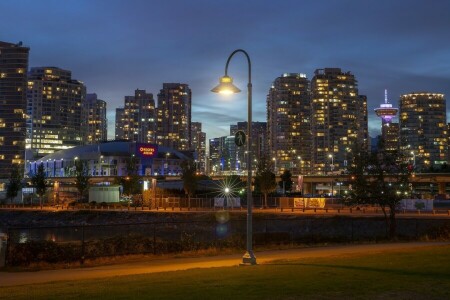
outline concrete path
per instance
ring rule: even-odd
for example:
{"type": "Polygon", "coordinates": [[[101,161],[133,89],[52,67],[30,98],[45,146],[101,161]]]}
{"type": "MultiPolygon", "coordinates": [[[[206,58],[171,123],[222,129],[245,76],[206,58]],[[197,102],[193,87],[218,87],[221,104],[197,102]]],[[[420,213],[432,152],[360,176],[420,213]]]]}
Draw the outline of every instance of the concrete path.
{"type": "MultiPolygon", "coordinates": [[[[0,287],[7,286],[24,285],[51,282],[80,280],[139,274],[164,272],[184,270],[199,268],[226,267],[239,266],[242,255],[227,255],[225,256],[186,258],[175,258],[146,261],[96,267],[69,269],[48,270],[33,272],[0,272],[0,287]]],[[[338,256],[352,254],[364,254],[406,249],[414,249],[432,246],[443,245],[450,245],[448,242],[436,243],[425,243],[416,242],[412,243],[401,243],[358,245],[332,246],[322,247],[291,249],[287,250],[265,251],[255,253],[258,264],[268,264],[277,260],[291,260],[304,258],[327,257],[338,256]]]]}

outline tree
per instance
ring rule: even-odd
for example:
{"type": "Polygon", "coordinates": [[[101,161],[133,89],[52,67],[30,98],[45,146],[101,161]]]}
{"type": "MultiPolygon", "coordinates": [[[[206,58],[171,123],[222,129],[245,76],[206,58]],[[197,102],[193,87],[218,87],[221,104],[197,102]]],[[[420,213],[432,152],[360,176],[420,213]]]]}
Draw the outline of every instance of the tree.
{"type": "Polygon", "coordinates": [[[183,183],[183,188],[185,192],[188,196],[189,202],[189,206],[190,204],[190,197],[194,195],[197,187],[197,183],[196,168],[195,162],[191,160],[183,160],[181,164],[182,174],[181,179],[182,177],[183,183]]]}
{"type": "Polygon", "coordinates": [[[23,173],[21,167],[21,165],[15,164],[12,166],[12,170],[7,187],[7,198],[9,198],[11,203],[13,198],[17,197],[19,191],[22,186],[23,173]]]}
{"type": "Polygon", "coordinates": [[[41,208],[42,206],[42,199],[46,192],[47,188],[46,176],[43,163],[41,163],[38,167],[37,172],[33,175],[31,179],[32,183],[36,190],[36,195],[37,193],[39,200],[41,208]]]}
{"type": "Polygon", "coordinates": [[[255,189],[264,195],[264,207],[267,207],[267,195],[272,192],[276,190],[276,175],[272,172],[271,167],[266,158],[262,157],[258,163],[258,169],[255,178],[255,189]]]}
{"type": "Polygon", "coordinates": [[[346,198],[347,203],[351,205],[358,204],[367,204],[380,206],[385,216],[386,228],[386,234],[393,240],[396,235],[396,210],[401,200],[410,194],[409,177],[411,171],[403,157],[397,153],[380,150],[369,155],[361,151],[358,145],[352,151],[353,154],[349,170],[351,177],[349,182],[352,188],[349,194],[346,198]]]}
{"type": "Polygon", "coordinates": [[[135,155],[131,155],[129,159],[128,159],[126,163],[127,174],[128,176],[124,179],[126,180],[122,180],[122,184],[124,189],[124,193],[128,195],[138,194],[141,192],[139,184],[139,179],[138,171],[139,159],[135,155]]]}
{"type": "Polygon", "coordinates": [[[292,182],[292,175],[290,171],[289,170],[285,170],[281,176],[281,180],[278,183],[280,188],[283,189],[283,192],[290,192],[292,188],[293,183],[292,182]]]}
{"type": "Polygon", "coordinates": [[[76,187],[80,195],[80,199],[83,199],[84,193],[88,190],[89,186],[89,182],[88,169],[86,162],[79,160],[75,160],[75,173],[76,177],[75,181],[76,183],[76,187]]]}

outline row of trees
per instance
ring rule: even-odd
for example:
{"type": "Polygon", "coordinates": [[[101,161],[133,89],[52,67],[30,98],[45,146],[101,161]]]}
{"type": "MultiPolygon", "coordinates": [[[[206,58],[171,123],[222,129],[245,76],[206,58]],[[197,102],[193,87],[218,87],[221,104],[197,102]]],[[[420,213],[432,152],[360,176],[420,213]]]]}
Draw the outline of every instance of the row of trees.
{"type": "MultiPolygon", "coordinates": [[[[7,186],[7,197],[10,202],[17,197],[19,192],[24,186],[23,166],[18,164],[13,166],[12,170],[7,186]]],[[[42,201],[47,191],[48,186],[48,182],[47,177],[45,171],[44,165],[41,163],[38,167],[36,172],[32,175],[31,180],[32,187],[35,187],[35,192],[39,200],[40,205],[42,206],[42,201]]],[[[80,197],[84,195],[89,186],[89,178],[86,163],[76,159],[75,164],[75,172],[76,178],[75,183],[78,190],[80,194],[80,197]]]]}
{"type": "MultiPolygon", "coordinates": [[[[275,176],[270,165],[269,160],[263,159],[259,163],[257,173],[255,179],[255,191],[264,195],[264,202],[267,207],[267,195],[275,191],[277,186],[275,176]]],[[[140,178],[138,174],[138,158],[131,156],[127,162],[127,177],[118,177],[115,182],[123,187],[123,193],[129,195],[141,193],[141,188],[139,182],[140,178]]],[[[195,195],[198,181],[201,177],[197,175],[196,164],[191,160],[186,160],[181,163],[182,172],[183,188],[185,193],[189,198],[195,195]]],[[[75,160],[75,185],[79,193],[80,199],[83,199],[89,187],[89,177],[87,165],[83,160],[75,160]]],[[[45,170],[44,165],[40,164],[37,169],[36,173],[32,175],[31,180],[32,185],[35,189],[41,205],[48,188],[48,182],[45,170]]],[[[7,197],[11,200],[17,196],[19,191],[23,185],[23,172],[21,166],[17,165],[13,169],[7,187],[7,197]]],[[[283,174],[282,179],[279,183],[286,191],[290,190],[292,186],[291,173],[288,171],[283,174]]]]}
{"type": "MultiPolygon", "coordinates": [[[[397,206],[402,199],[409,196],[412,191],[409,181],[412,170],[406,159],[398,153],[381,151],[369,154],[361,150],[360,146],[357,145],[352,149],[350,163],[347,170],[349,175],[348,183],[350,188],[344,200],[347,205],[376,205],[382,208],[386,221],[388,236],[395,237],[396,225],[395,219],[397,206]]],[[[276,177],[272,170],[271,161],[262,157],[258,163],[256,175],[254,179],[255,192],[264,195],[264,206],[267,206],[267,198],[269,194],[274,192],[277,188],[276,177]]],[[[122,185],[124,194],[130,195],[140,193],[138,169],[138,158],[131,156],[127,163],[127,177],[117,178],[116,183],[122,185]]],[[[181,163],[183,186],[184,192],[189,198],[195,195],[199,178],[195,163],[191,160],[186,160],[181,163]]],[[[89,188],[89,178],[87,164],[80,160],[75,160],[75,183],[81,199],[89,188]]],[[[46,193],[48,184],[43,164],[41,164],[31,178],[31,182],[42,206],[42,200],[46,193]]],[[[7,187],[7,198],[14,199],[23,185],[23,174],[21,166],[14,166],[7,187]]],[[[285,191],[290,191],[292,187],[292,174],[286,170],[281,176],[281,181],[277,184],[285,191]]]]}

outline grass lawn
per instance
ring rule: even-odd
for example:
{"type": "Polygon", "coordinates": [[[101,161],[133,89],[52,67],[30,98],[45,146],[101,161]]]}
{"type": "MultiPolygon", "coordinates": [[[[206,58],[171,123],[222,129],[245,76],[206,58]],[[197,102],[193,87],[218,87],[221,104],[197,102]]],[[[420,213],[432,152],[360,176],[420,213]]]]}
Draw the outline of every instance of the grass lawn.
{"type": "Polygon", "coordinates": [[[62,282],[0,288],[0,299],[211,299],[450,299],[450,246],[438,246],[430,248],[341,257],[306,259],[295,261],[280,261],[269,264],[250,267],[237,267],[202,269],[143,275],[138,275],[83,281],[62,282]]]}

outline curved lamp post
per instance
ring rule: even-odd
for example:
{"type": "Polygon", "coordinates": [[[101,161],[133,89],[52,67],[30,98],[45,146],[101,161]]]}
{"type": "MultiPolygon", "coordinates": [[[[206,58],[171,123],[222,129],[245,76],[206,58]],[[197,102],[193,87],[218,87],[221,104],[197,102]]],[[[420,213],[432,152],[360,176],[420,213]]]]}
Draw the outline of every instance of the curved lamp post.
{"type": "Polygon", "coordinates": [[[253,252],[252,245],[252,209],[253,203],[251,187],[252,177],[252,160],[251,143],[252,121],[252,94],[251,71],[251,61],[247,52],[241,49],[237,49],[230,54],[226,63],[224,76],[220,78],[220,83],[210,91],[217,93],[228,94],[239,93],[241,90],[234,85],[232,77],[228,76],[228,68],[230,60],[236,53],[241,52],[246,56],[248,63],[248,82],[247,86],[248,92],[248,115],[247,138],[247,204],[247,238],[246,253],[244,254],[242,263],[252,265],[256,264],[256,258],[253,252]]]}

